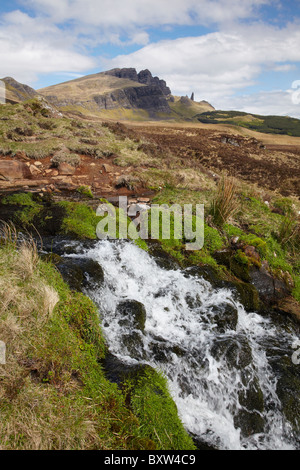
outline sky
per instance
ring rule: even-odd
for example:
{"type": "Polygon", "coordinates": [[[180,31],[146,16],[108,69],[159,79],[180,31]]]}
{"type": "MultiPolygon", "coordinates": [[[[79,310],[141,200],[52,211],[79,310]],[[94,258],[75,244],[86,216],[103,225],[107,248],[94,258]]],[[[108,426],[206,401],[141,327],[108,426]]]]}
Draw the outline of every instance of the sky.
{"type": "Polygon", "coordinates": [[[9,76],[36,89],[117,67],[134,67],[139,71],[147,68],[156,76],[165,80],[175,96],[190,96],[194,92],[196,101],[207,100],[217,109],[243,111],[266,115],[274,114],[292,116],[300,119],[300,0],[38,0],[0,0],[0,78],[9,76]]]}

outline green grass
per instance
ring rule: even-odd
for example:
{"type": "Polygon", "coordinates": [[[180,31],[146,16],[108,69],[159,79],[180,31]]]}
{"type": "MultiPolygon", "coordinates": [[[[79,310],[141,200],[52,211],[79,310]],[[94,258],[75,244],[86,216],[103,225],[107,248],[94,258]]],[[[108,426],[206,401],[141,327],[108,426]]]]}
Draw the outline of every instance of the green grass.
{"type": "Polygon", "coordinates": [[[202,123],[218,124],[222,123],[226,124],[230,124],[254,130],[259,132],[295,136],[300,137],[300,120],[293,118],[281,116],[264,116],[235,111],[213,111],[211,112],[206,112],[198,115],[197,118],[202,123]]]}
{"type": "Polygon", "coordinates": [[[193,445],[178,417],[176,407],[169,395],[166,383],[153,371],[146,376],[136,377],[137,382],[131,386],[132,402],[128,404],[127,393],[106,379],[99,361],[104,358],[107,348],[101,329],[98,312],[93,302],[82,294],[71,291],[53,265],[39,259],[34,245],[26,243],[16,248],[16,240],[12,235],[9,241],[0,245],[0,337],[7,344],[6,365],[0,367],[0,391],[1,395],[0,410],[0,450],[106,450],[191,449],[193,445]],[[162,441],[165,435],[171,436],[173,442],[162,441]]]}
{"type": "Polygon", "coordinates": [[[191,438],[185,432],[177,415],[177,410],[169,392],[167,382],[164,376],[150,368],[145,368],[142,374],[135,378],[127,380],[127,393],[129,396],[131,406],[136,415],[140,417],[141,429],[142,434],[152,440],[159,443],[156,448],[159,450],[170,450],[174,449],[181,450],[196,450],[191,438]]]}
{"type": "Polygon", "coordinates": [[[129,138],[120,139],[108,127],[104,127],[100,122],[87,123],[75,118],[59,117],[53,117],[42,103],[37,98],[15,105],[7,105],[0,107],[0,153],[13,156],[18,152],[24,152],[29,158],[37,160],[52,157],[55,164],[65,161],[76,166],[80,164],[79,155],[86,155],[97,159],[113,154],[122,159],[129,159],[128,165],[132,157],[130,152],[134,152],[134,159],[140,160],[147,156],[137,149],[138,143],[129,138]]]}

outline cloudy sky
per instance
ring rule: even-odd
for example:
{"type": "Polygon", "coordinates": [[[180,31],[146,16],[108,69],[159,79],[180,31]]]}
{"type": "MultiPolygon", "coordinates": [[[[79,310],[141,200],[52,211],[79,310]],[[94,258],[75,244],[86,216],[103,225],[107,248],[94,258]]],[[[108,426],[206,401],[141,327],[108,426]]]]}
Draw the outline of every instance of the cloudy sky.
{"type": "Polygon", "coordinates": [[[46,86],[115,67],[135,67],[138,71],[147,68],[154,74],[166,80],[174,95],[189,95],[194,92],[196,101],[205,99],[218,109],[236,109],[254,113],[287,115],[300,118],[300,0],[0,0],[0,77],[10,76],[37,89],[46,86]]]}

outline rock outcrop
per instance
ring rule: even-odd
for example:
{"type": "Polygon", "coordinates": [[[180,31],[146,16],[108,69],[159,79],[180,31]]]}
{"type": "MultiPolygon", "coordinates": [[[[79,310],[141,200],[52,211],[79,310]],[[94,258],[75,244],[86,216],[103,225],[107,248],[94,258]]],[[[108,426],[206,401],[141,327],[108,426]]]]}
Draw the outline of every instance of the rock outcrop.
{"type": "Polygon", "coordinates": [[[31,175],[28,167],[24,162],[7,160],[0,160],[0,180],[5,181],[9,181],[20,180],[27,177],[30,177],[31,175]]]}
{"type": "Polygon", "coordinates": [[[155,85],[148,85],[150,86],[136,87],[131,87],[123,89],[120,89],[104,95],[95,95],[94,99],[99,109],[113,109],[121,107],[127,109],[142,109],[147,111],[151,116],[159,112],[166,113],[170,113],[171,110],[165,96],[164,95],[160,88],[155,85]]]}
{"type": "Polygon", "coordinates": [[[119,78],[125,78],[145,85],[152,86],[156,86],[162,91],[163,95],[167,96],[171,95],[171,91],[164,80],[158,78],[157,76],[153,77],[151,72],[147,69],[143,70],[138,73],[135,68],[116,68],[103,73],[106,75],[110,75],[119,78]]]}

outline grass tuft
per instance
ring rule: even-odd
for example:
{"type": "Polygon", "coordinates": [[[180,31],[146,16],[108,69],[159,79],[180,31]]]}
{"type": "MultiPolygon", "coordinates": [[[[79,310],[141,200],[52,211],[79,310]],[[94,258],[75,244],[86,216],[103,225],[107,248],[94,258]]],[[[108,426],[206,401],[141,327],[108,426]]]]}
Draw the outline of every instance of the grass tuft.
{"type": "Polygon", "coordinates": [[[212,217],[212,223],[218,227],[222,227],[236,212],[238,208],[238,205],[236,197],[236,184],[232,178],[222,177],[219,182],[216,195],[212,202],[209,213],[212,217]]]}

